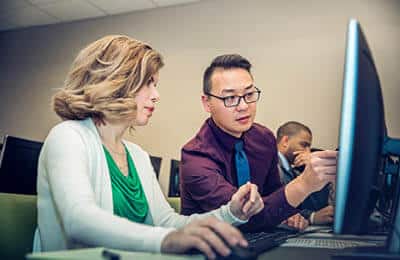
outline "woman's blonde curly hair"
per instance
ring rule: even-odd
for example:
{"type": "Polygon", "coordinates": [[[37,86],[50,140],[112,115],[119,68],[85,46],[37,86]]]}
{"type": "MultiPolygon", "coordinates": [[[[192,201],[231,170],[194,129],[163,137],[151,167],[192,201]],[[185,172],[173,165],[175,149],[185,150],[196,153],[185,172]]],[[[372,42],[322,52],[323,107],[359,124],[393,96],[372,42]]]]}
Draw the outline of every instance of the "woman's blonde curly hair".
{"type": "Polygon", "coordinates": [[[135,93],[143,86],[147,84],[152,80],[152,76],[164,65],[161,55],[146,44],[127,36],[119,35],[108,35],[90,44],[80,52],[73,63],[65,81],[64,85],[53,97],[53,107],[55,112],[64,120],[80,120],[88,118],[92,118],[96,121],[103,121],[106,119],[111,122],[116,122],[135,119],[136,113],[136,105],[134,99],[135,93]]]}

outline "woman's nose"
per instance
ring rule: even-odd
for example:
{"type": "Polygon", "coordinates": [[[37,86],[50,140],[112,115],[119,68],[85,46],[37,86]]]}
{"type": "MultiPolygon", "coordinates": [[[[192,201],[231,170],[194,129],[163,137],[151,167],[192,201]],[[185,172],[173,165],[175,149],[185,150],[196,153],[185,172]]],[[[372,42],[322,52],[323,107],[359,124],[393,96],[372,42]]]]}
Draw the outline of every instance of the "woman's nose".
{"type": "Polygon", "coordinates": [[[153,88],[153,90],[151,94],[151,99],[154,103],[159,101],[160,100],[160,96],[159,93],[156,88],[153,88]]]}

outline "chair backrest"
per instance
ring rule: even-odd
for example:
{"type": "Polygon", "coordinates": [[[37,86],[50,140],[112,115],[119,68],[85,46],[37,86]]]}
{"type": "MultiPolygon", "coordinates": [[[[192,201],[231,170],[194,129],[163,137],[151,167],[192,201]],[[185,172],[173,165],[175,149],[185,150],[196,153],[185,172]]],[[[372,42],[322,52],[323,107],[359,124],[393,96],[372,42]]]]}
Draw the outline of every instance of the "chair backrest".
{"type": "Polygon", "coordinates": [[[157,177],[158,179],[159,177],[160,170],[162,159],[163,158],[159,157],[150,155],[150,159],[153,167],[157,177]]]}
{"type": "Polygon", "coordinates": [[[0,192],[4,192],[22,194],[30,194],[34,195],[37,194],[36,188],[37,170],[38,160],[41,148],[43,143],[6,135],[3,141],[3,145],[0,156],[0,192]]]}
{"type": "Polygon", "coordinates": [[[169,186],[169,191],[168,196],[171,197],[179,197],[180,195],[180,183],[179,181],[180,161],[172,159],[171,160],[169,186]]]}
{"type": "Polygon", "coordinates": [[[37,223],[37,208],[36,203],[37,199],[35,195],[28,195],[5,193],[0,193],[0,259],[25,259],[25,254],[32,252],[32,247],[34,234],[37,223]]]}
{"type": "Polygon", "coordinates": [[[180,203],[180,197],[168,197],[167,200],[170,205],[175,211],[175,212],[180,213],[181,206],[180,203]]]}
{"type": "Polygon", "coordinates": [[[323,149],[314,147],[310,148],[310,151],[313,152],[319,151],[323,151],[323,149]]]}

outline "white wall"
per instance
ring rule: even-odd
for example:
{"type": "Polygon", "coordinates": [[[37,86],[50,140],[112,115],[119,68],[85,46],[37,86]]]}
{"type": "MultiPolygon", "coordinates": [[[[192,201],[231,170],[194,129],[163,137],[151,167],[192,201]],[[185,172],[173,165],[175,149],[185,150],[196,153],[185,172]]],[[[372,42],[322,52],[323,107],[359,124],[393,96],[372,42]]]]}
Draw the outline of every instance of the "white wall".
{"type": "Polygon", "coordinates": [[[149,126],[138,128],[135,135],[126,137],[141,145],[152,154],[163,157],[161,184],[165,191],[168,187],[169,159],[180,157],[180,147],[193,136],[207,116],[202,110],[200,102],[202,72],[217,54],[239,53],[249,59],[254,65],[255,84],[262,89],[262,97],[258,105],[257,121],[268,126],[274,131],[282,123],[288,120],[298,120],[310,126],[314,133],[314,147],[335,148],[337,144],[347,21],[352,17],[357,18],[361,23],[370,45],[380,75],[385,102],[386,120],[390,135],[400,137],[399,103],[400,97],[400,74],[397,70],[400,66],[400,0],[348,0],[258,1],[226,0],[214,1],[210,0],[187,5],[139,12],[111,17],[0,33],[0,135],[9,134],[43,141],[50,128],[59,121],[50,108],[50,99],[54,89],[61,86],[70,65],[78,51],[87,44],[106,34],[126,34],[149,43],[163,54],[167,66],[161,71],[160,91],[161,99],[149,126]]]}

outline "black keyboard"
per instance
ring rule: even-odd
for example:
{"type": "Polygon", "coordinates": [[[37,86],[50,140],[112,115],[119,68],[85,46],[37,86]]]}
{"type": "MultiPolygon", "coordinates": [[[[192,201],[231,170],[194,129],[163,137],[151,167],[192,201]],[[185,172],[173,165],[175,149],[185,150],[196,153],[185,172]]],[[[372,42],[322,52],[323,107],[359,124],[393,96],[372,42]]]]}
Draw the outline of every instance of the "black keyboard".
{"type": "MultiPolygon", "coordinates": [[[[244,236],[249,243],[249,247],[245,248],[238,246],[231,247],[231,255],[226,257],[218,256],[217,259],[224,260],[252,260],[257,259],[258,255],[268,250],[278,246],[283,243],[289,238],[297,237],[301,233],[295,233],[292,231],[281,230],[271,233],[266,232],[250,233],[245,233],[244,236]]],[[[188,254],[202,254],[199,250],[193,249],[185,253],[188,254]]]]}
{"type": "Polygon", "coordinates": [[[287,239],[292,238],[298,236],[298,233],[295,233],[291,231],[278,231],[276,232],[271,232],[273,233],[266,232],[250,233],[244,234],[245,237],[249,243],[248,250],[255,252],[258,254],[262,253],[277,246],[278,246],[286,241],[287,239]]]}

